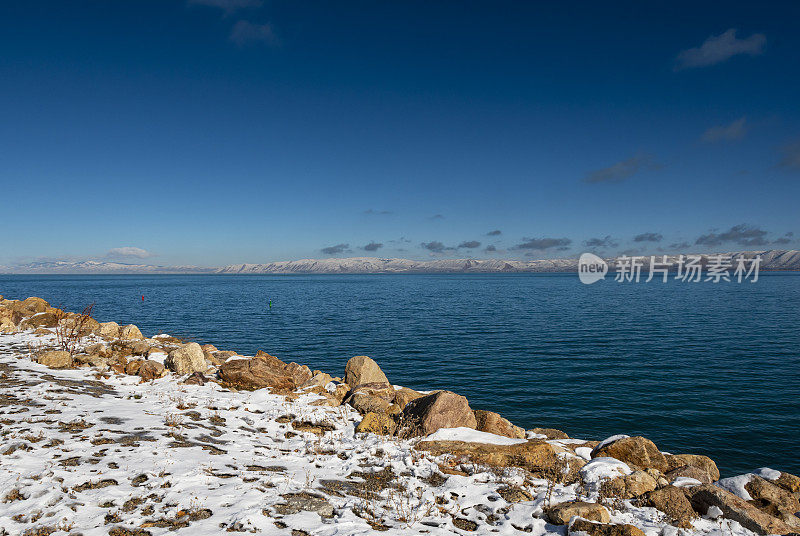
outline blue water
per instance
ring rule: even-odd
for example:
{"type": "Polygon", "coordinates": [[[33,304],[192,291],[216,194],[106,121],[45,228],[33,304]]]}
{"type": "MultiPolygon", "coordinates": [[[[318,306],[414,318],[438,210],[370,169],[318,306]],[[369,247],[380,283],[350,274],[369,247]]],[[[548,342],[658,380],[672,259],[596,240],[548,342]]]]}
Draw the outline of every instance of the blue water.
{"type": "Polygon", "coordinates": [[[420,389],[446,388],[467,396],[473,408],[496,410],[522,427],[557,427],[576,437],[599,439],[617,433],[648,436],[664,451],[702,453],[714,458],[725,476],[767,466],[800,474],[800,461],[796,456],[800,425],[800,274],[762,274],[758,283],[624,284],[607,281],[584,287],[573,274],[282,276],[0,276],[0,293],[13,299],[36,295],[72,311],[96,301],[95,315],[99,320],[138,324],[147,336],[161,331],[249,354],[259,350],[341,376],[348,357],[364,354],[376,359],[392,382],[420,389]]]}

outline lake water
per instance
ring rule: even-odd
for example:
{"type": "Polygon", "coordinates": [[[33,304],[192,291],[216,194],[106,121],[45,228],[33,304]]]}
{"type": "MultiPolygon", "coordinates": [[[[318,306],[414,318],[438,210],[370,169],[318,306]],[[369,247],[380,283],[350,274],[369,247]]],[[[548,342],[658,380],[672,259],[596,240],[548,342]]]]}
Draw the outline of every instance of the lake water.
{"type": "Polygon", "coordinates": [[[348,358],[367,354],[377,361],[393,383],[420,389],[446,388],[467,396],[473,408],[495,410],[523,427],[558,427],[574,437],[598,439],[617,433],[647,436],[664,451],[702,453],[715,458],[724,476],[767,466],[799,474],[798,443],[800,432],[800,274],[762,274],[758,283],[616,283],[608,280],[587,287],[573,274],[436,275],[234,276],[209,275],[87,276],[0,276],[0,293],[11,299],[37,295],[58,306],[75,311],[94,301],[97,320],[137,324],[147,336],[164,332],[252,355],[259,349],[340,376],[348,358]]]}

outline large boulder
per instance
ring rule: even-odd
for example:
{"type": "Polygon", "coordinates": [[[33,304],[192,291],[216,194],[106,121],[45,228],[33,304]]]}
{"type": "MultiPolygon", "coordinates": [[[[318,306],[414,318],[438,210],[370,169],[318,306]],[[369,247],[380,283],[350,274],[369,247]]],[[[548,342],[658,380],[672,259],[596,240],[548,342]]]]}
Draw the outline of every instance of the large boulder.
{"type": "Polygon", "coordinates": [[[629,499],[637,497],[654,490],[657,488],[657,480],[650,474],[644,471],[639,470],[627,475],[621,475],[612,479],[605,485],[612,496],[624,499],[629,499]]]}
{"type": "Polygon", "coordinates": [[[144,337],[139,329],[136,325],[130,324],[121,328],[119,338],[125,340],[135,340],[144,339],[144,337]]]}
{"type": "Polygon", "coordinates": [[[165,367],[160,363],[152,360],[136,359],[128,362],[125,367],[125,373],[131,375],[136,375],[140,377],[144,380],[151,380],[161,378],[165,372],[165,367]]]}
{"type": "Polygon", "coordinates": [[[667,486],[665,487],[648,493],[646,500],[646,504],[655,508],[666,514],[672,523],[677,526],[683,528],[690,528],[693,519],[697,518],[697,515],[682,489],[674,486],[667,486]]]}
{"type": "Polygon", "coordinates": [[[624,462],[635,469],[644,469],[653,468],[663,472],[668,470],[667,460],[652,441],[640,436],[633,437],[623,437],[604,445],[599,445],[591,453],[592,458],[601,457],[611,457],[624,462]]]}
{"type": "Polygon", "coordinates": [[[277,391],[289,392],[295,389],[296,385],[293,379],[283,368],[270,366],[265,360],[254,358],[252,359],[236,359],[228,361],[221,365],[218,371],[218,375],[221,381],[233,387],[241,389],[253,390],[267,387],[277,391]]]}
{"type": "Polygon", "coordinates": [[[720,474],[716,464],[712,459],[705,455],[687,454],[676,454],[678,455],[667,454],[665,457],[667,462],[668,470],[663,472],[672,471],[684,467],[696,467],[706,472],[713,482],[720,479],[720,474]]]}
{"type": "Polygon", "coordinates": [[[301,385],[310,380],[313,375],[309,367],[292,362],[287,364],[278,358],[260,350],[254,358],[264,361],[269,367],[282,372],[291,377],[296,387],[301,385]]]}
{"type": "Polygon", "coordinates": [[[388,379],[374,360],[366,356],[355,356],[348,361],[345,368],[345,383],[352,388],[365,383],[388,383],[388,379]]]}
{"type": "Polygon", "coordinates": [[[30,297],[22,301],[14,302],[11,307],[25,316],[28,316],[47,311],[49,306],[49,302],[37,297],[30,297]]]}
{"type": "Polygon", "coordinates": [[[795,515],[800,509],[800,502],[794,494],[779,486],[757,475],[753,475],[744,487],[752,499],[750,503],[767,513],[782,520],[796,532],[800,532],[800,518],[795,515]]]}
{"type": "Polygon", "coordinates": [[[553,524],[560,525],[567,525],[573,517],[577,516],[583,519],[607,524],[610,520],[610,515],[607,509],[603,506],[597,503],[578,501],[569,501],[556,504],[546,509],[545,513],[547,517],[553,524]]]}
{"type": "Polygon", "coordinates": [[[706,514],[711,507],[717,507],[725,518],[736,521],[747,529],[765,536],[769,534],[786,534],[793,532],[788,525],[779,519],[766,513],[739,497],[713,484],[705,484],[685,489],[694,510],[701,514],[706,514]]]}
{"type": "Polygon", "coordinates": [[[70,368],[74,365],[72,355],[66,351],[46,351],[37,355],[35,359],[37,363],[56,369],[70,368]]]}
{"type": "Polygon", "coordinates": [[[544,441],[538,440],[531,440],[524,443],[504,445],[446,440],[436,440],[432,441],[421,441],[415,445],[414,449],[430,453],[432,456],[450,455],[456,463],[469,463],[503,468],[512,467],[517,467],[525,469],[531,472],[544,472],[552,469],[557,461],[556,453],[553,447],[544,441]]]}
{"type": "Polygon", "coordinates": [[[576,516],[569,525],[568,534],[572,536],[646,536],[643,531],[633,525],[627,524],[596,523],[576,516]]]}
{"type": "Polygon", "coordinates": [[[474,429],[477,425],[476,418],[465,397],[449,391],[438,391],[411,401],[405,407],[402,414],[403,426],[403,435],[407,436],[426,435],[430,434],[441,428],[448,428],[465,427],[474,429]]]}
{"type": "Polygon", "coordinates": [[[196,372],[203,372],[207,369],[204,354],[199,344],[194,342],[190,342],[170,352],[164,361],[164,365],[170,370],[178,374],[190,374],[196,372]]]}
{"type": "Polygon", "coordinates": [[[356,393],[347,397],[347,403],[363,415],[370,413],[384,414],[388,412],[391,404],[383,398],[365,393],[356,393]]]}
{"type": "Polygon", "coordinates": [[[95,333],[101,337],[107,339],[115,339],[119,338],[120,334],[120,325],[116,322],[102,322],[104,323],[99,323],[95,333]]]}
{"type": "Polygon", "coordinates": [[[520,427],[514,425],[509,421],[497,413],[483,410],[475,410],[474,413],[476,420],[476,429],[481,431],[512,438],[521,439],[525,439],[525,430],[520,427]]]}
{"type": "Polygon", "coordinates": [[[29,329],[34,329],[40,327],[55,328],[59,322],[59,315],[52,311],[37,313],[34,315],[21,321],[19,325],[20,329],[24,330],[29,329]]]}

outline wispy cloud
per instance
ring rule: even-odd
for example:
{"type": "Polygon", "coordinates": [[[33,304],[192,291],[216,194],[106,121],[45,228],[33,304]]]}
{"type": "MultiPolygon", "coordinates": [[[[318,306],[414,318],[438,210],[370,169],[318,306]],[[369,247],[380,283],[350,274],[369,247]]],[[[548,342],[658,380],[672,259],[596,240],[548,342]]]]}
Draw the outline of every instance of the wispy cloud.
{"type": "Polygon", "coordinates": [[[651,155],[644,154],[640,154],[615,163],[610,166],[589,172],[585,178],[585,182],[594,183],[621,182],[639,173],[644,171],[660,169],[661,165],[657,163],[651,155]]]}
{"type": "Polygon", "coordinates": [[[241,47],[251,44],[259,44],[278,45],[279,41],[272,27],[269,23],[261,24],[255,24],[245,20],[238,20],[231,30],[230,38],[235,44],[241,47]]]}
{"type": "Polygon", "coordinates": [[[703,245],[712,247],[719,246],[726,243],[733,243],[742,246],[763,246],[769,243],[767,239],[768,232],[756,227],[751,226],[744,224],[739,224],[722,233],[713,232],[699,236],[695,242],[696,245],[703,245]]]}
{"type": "Polygon", "coordinates": [[[717,36],[710,36],[701,46],[685,50],[679,53],[676,59],[675,71],[686,69],[714,65],[725,61],[734,56],[743,54],[754,56],[762,54],[766,43],[766,38],[763,34],[757,33],[743,39],[738,39],[736,35],[737,29],[730,29],[717,36]]]}
{"type": "Polygon", "coordinates": [[[240,9],[249,8],[256,8],[263,5],[263,0],[188,0],[188,5],[199,5],[218,8],[221,9],[227,13],[231,13],[240,9]]]}
{"type": "Polygon", "coordinates": [[[499,236],[502,234],[501,230],[494,230],[487,233],[486,236],[499,236]]]}
{"type": "Polygon", "coordinates": [[[610,248],[617,247],[619,244],[609,235],[602,238],[591,238],[585,241],[584,242],[584,246],[591,248],[610,248]]]}
{"type": "Polygon", "coordinates": [[[482,244],[478,241],[473,240],[471,241],[464,241],[459,244],[458,248],[474,249],[479,247],[482,244]]]}
{"type": "Polygon", "coordinates": [[[489,245],[483,250],[486,252],[496,252],[497,250],[495,246],[493,245],[489,245]]]}
{"type": "Polygon", "coordinates": [[[663,235],[659,233],[653,232],[647,232],[636,235],[633,239],[634,242],[661,242],[663,239],[663,235]]]}
{"type": "Polygon", "coordinates": [[[669,245],[669,249],[673,251],[684,251],[690,247],[692,246],[689,243],[684,241],[685,242],[680,242],[671,244],[669,245]]]}
{"type": "Polygon", "coordinates": [[[362,247],[363,250],[373,252],[383,247],[383,243],[370,242],[362,247]]]}
{"type": "Polygon", "coordinates": [[[726,125],[714,126],[707,129],[701,137],[701,141],[708,143],[712,143],[720,141],[732,141],[742,139],[746,134],[748,129],[746,125],[746,119],[743,117],[726,125]]]}
{"type": "Polygon", "coordinates": [[[799,140],[783,146],[781,149],[782,157],[779,165],[784,168],[796,171],[800,171],[800,140],[799,140]]]}
{"type": "Polygon", "coordinates": [[[126,258],[134,258],[143,259],[156,256],[154,253],[138,247],[128,246],[109,249],[106,255],[107,258],[115,258],[119,259],[126,258]]]}
{"type": "Polygon", "coordinates": [[[523,242],[517,245],[512,247],[512,249],[521,250],[532,250],[543,251],[551,249],[555,249],[559,251],[567,250],[572,242],[569,238],[523,238],[523,242]]]}
{"type": "Polygon", "coordinates": [[[334,255],[339,254],[345,251],[349,248],[349,244],[342,243],[332,246],[325,247],[321,249],[322,253],[329,255],[334,255]]]}
{"type": "Polygon", "coordinates": [[[363,214],[368,215],[388,215],[393,214],[393,212],[388,210],[380,210],[368,209],[364,211],[363,210],[363,214]]]}
{"type": "Polygon", "coordinates": [[[444,219],[444,215],[440,214],[436,214],[431,216],[427,219],[434,220],[439,220],[444,219]]]}

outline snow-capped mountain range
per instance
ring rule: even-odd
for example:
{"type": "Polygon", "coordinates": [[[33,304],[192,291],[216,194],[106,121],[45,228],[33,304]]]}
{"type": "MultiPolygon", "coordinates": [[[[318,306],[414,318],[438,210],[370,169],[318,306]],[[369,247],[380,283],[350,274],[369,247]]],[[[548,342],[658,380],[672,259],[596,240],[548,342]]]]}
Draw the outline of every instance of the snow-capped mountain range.
{"type": "MultiPolygon", "coordinates": [[[[218,268],[206,268],[189,265],[177,266],[167,266],[97,261],[43,261],[11,266],[0,266],[0,273],[79,274],[113,274],[140,273],[163,274],[213,273],[222,274],[356,274],[417,273],[476,273],[573,272],[577,270],[578,258],[530,260],[464,259],[413,260],[394,258],[355,257],[347,258],[308,259],[257,264],[233,264],[218,268]]],[[[722,255],[751,257],[755,255],[762,255],[761,270],[800,270],[800,251],[796,250],[731,251],[722,255]]],[[[670,254],[667,258],[668,263],[676,264],[679,256],[670,254]]],[[[606,258],[612,270],[617,258],[606,258]]],[[[714,254],[703,254],[703,264],[714,254]]],[[[657,262],[661,262],[661,256],[657,255],[657,262]]],[[[650,261],[647,256],[645,265],[650,261]]]]}

